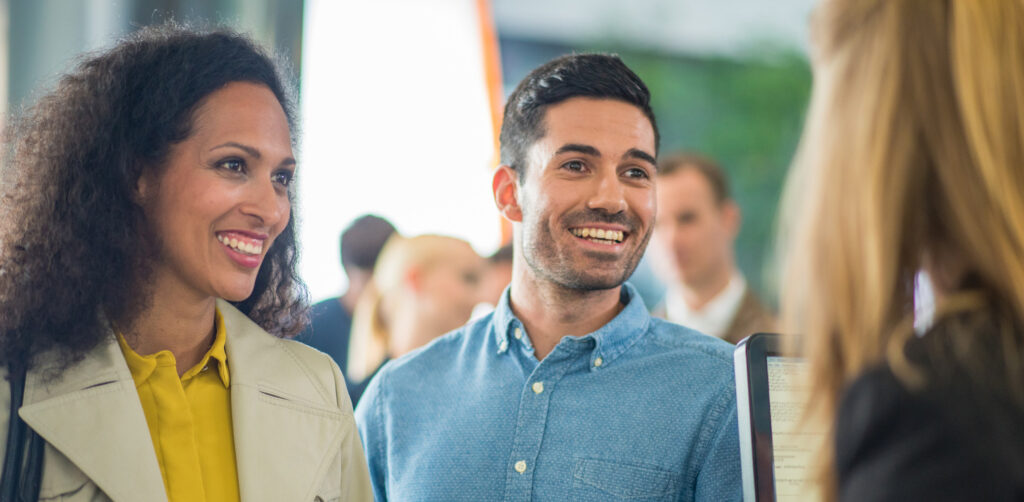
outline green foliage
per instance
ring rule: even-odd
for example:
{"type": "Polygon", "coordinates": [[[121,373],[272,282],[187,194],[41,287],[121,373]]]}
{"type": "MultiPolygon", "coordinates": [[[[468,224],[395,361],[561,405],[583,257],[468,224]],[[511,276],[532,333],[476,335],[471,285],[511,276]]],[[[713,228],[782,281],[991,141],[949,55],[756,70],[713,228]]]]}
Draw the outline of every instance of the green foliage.
{"type": "Polygon", "coordinates": [[[696,151],[720,161],[729,175],[732,191],[743,212],[743,225],[736,244],[737,262],[752,285],[770,299],[774,298],[774,288],[766,288],[765,273],[773,252],[777,204],[786,173],[796,148],[811,87],[811,73],[806,59],[800,54],[779,54],[736,59],[670,57],[655,53],[620,53],[627,64],[642,77],[651,90],[653,105],[661,133],[660,154],[682,150],[696,151]]]}

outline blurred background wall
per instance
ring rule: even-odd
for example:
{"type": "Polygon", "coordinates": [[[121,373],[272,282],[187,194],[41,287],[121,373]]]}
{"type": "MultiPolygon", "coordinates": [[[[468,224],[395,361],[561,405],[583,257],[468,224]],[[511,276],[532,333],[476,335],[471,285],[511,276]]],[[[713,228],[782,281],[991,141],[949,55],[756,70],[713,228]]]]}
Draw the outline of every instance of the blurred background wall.
{"type": "MultiPolygon", "coordinates": [[[[731,176],[736,197],[744,212],[744,224],[737,245],[737,259],[748,280],[771,299],[773,289],[765,280],[779,190],[795,146],[811,84],[807,56],[807,21],[814,1],[698,0],[381,0],[370,2],[347,0],[0,0],[0,105],[6,117],[44,92],[81,52],[102,48],[132,29],[169,19],[227,24],[246,32],[289,59],[299,88],[303,115],[299,184],[303,255],[302,271],[316,300],[335,294],[345,286],[337,256],[337,235],[347,222],[362,212],[376,212],[390,218],[402,233],[439,232],[464,238],[486,255],[501,243],[500,219],[490,200],[489,170],[493,165],[493,130],[485,78],[487,33],[481,32],[481,6],[493,17],[504,95],[532,68],[552,57],[574,51],[617,52],[650,86],[662,136],[662,153],[682,148],[698,150],[719,160],[731,176]]],[[[642,272],[637,281],[656,283],[642,272]]]]}
{"type": "MultiPolygon", "coordinates": [[[[49,89],[59,73],[70,67],[77,55],[107,46],[115,39],[139,27],[172,19],[184,22],[207,22],[228,24],[248,32],[259,41],[289,57],[293,61],[298,61],[301,50],[303,11],[301,1],[257,0],[0,0],[1,18],[7,21],[6,43],[3,51],[7,62],[7,102],[12,110],[31,99],[35,93],[49,89]]],[[[299,65],[295,64],[295,77],[299,78],[299,65]]]]}

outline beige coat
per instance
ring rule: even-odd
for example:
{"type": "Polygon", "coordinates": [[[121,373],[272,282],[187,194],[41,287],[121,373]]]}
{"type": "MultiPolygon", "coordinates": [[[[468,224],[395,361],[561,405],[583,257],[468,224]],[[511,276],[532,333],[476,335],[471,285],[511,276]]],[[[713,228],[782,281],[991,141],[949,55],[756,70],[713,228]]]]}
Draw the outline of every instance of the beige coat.
{"type": "MultiPolygon", "coordinates": [[[[239,488],[242,501],[372,501],[372,492],[364,456],[343,377],[330,357],[296,342],[273,338],[227,302],[217,301],[226,326],[226,347],[231,379],[230,391],[239,488]]],[[[55,380],[45,382],[38,371],[30,371],[26,379],[24,403],[19,415],[46,440],[41,500],[82,501],[166,501],[166,493],[135,384],[113,334],[55,380]]],[[[6,442],[10,389],[6,380],[0,380],[0,464],[6,442]]]]}

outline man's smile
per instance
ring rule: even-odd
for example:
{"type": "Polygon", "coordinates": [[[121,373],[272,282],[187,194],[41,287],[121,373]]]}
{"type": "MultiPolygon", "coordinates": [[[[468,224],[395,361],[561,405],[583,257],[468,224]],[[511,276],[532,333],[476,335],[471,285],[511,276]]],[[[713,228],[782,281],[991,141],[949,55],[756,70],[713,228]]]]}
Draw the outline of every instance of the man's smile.
{"type": "Polygon", "coordinates": [[[611,245],[622,243],[629,234],[624,230],[596,227],[575,227],[568,229],[575,237],[597,243],[611,245]]]}

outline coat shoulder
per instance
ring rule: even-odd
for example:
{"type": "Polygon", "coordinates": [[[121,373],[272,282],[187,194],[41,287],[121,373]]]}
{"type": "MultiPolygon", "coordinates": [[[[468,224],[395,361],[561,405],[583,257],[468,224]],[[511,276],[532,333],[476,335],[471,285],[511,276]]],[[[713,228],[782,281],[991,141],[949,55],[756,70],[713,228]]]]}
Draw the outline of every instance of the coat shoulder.
{"type": "Polygon", "coordinates": [[[338,367],[331,357],[301,342],[279,338],[269,334],[250,319],[226,302],[217,302],[224,321],[228,339],[226,346],[231,376],[232,385],[253,386],[279,392],[313,403],[319,403],[332,407],[351,408],[344,380],[338,367]]]}

